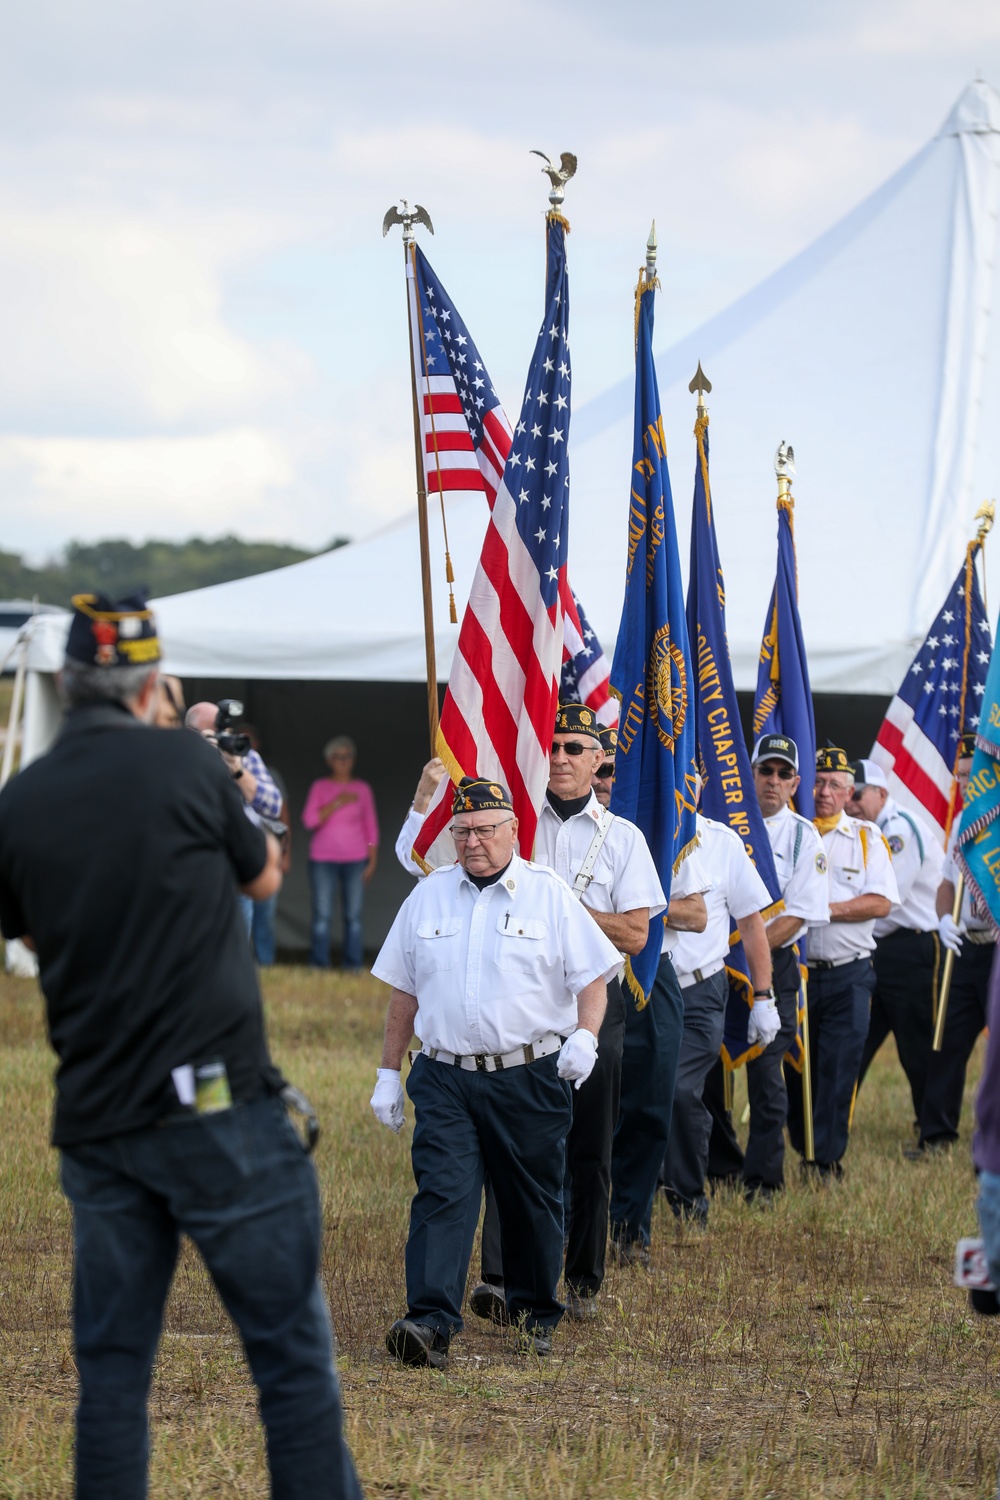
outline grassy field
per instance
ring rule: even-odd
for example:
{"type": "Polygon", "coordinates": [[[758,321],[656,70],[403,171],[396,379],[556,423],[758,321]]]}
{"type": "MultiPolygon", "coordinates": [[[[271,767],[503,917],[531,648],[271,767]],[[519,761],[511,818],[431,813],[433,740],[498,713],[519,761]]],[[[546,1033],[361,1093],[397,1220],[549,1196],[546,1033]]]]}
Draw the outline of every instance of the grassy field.
{"type": "MultiPolygon", "coordinates": [[[[954,1241],[974,1229],[974,1181],[966,1152],[914,1166],[901,1158],[909,1121],[904,1083],[891,1049],[885,1049],[860,1098],[845,1182],[832,1188],[801,1187],[796,1180],[772,1212],[751,1211],[738,1198],[716,1199],[707,1234],[677,1230],[658,1205],[652,1271],[613,1271],[606,1282],[598,1323],[560,1326],[551,1361],[518,1358],[499,1332],[471,1318],[445,1373],[401,1370],[384,1357],[384,1329],[404,1310],[403,1253],[411,1182],[407,1142],[376,1125],[369,1109],[385,996],[377,982],[278,969],[265,980],[272,1044],[279,1063],[319,1104],[326,1130],[317,1153],[326,1213],[323,1273],[338,1335],[348,1434],[368,1496],[593,1498],[597,1500],[739,1500],[815,1496],[893,1500],[993,1495],[997,1455],[996,1324],[974,1318],[949,1278],[954,1241]]],[[[0,979],[0,1095],[5,1103],[0,1162],[0,1497],[40,1500],[69,1495],[75,1379],[69,1332],[70,1224],[47,1139],[51,1067],[34,984],[0,979]]],[[[151,1404],[155,1440],[150,1492],[157,1497],[248,1497],[268,1493],[252,1389],[227,1321],[194,1256],[185,1254],[173,1289],[151,1404]]]]}

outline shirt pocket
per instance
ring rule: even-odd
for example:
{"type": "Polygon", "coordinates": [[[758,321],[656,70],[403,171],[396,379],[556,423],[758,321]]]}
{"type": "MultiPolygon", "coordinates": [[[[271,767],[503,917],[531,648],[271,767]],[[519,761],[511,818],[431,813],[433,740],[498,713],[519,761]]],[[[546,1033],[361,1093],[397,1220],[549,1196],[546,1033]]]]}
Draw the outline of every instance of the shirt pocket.
{"type": "Polygon", "coordinates": [[[462,924],[459,918],[452,917],[425,919],[417,923],[414,959],[418,973],[437,972],[453,968],[458,958],[462,924]]]}
{"type": "Polygon", "coordinates": [[[863,889],[865,881],[865,871],[861,868],[846,867],[840,866],[836,872],[839,899],[849,900],[863,893],[863,889]]]}
{"type": "Polygon", "coordinates": [[[515,917],[507,913],[497,920],[496,963],[499,970],[527,975],[540,974],[548,955],[549,924],[544,918],[515,917]]]}

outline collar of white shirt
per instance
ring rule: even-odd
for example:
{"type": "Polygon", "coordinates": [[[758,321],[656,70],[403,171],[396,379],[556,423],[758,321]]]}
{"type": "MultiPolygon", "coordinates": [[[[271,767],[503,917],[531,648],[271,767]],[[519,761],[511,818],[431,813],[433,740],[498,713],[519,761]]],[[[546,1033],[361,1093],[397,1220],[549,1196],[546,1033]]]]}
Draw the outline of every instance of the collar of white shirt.
{"type": "Polygon", "coordinates": [[[562,819],[559,814],[549,801],[547,795],[543,803],[541,815],[553,818],[560,823],[572,821],[574,818],[585,817],[597,824],[600,820],[603,808],[592,789],[589,800],[577,813],[573,814],[567,819],[562,819]]]}

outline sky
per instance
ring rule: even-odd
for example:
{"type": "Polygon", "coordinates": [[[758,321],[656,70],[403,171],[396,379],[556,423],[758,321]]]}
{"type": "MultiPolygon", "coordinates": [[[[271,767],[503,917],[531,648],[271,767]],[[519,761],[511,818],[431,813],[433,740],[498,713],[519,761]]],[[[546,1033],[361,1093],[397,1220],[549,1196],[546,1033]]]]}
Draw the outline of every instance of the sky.
{"type": "Polygon", "coordinates": [[[632,291],[653,217],[659,240],[658,344],[671,345],[807,245],[925,144],[976,73],[1000,87],[1000,7],[992,0],[828,0],[820,7],[775,0],[662,1],[642,14],[594,0],[495,0],[489,7],[438,0],[345,5],[338,0],[42,0],[6,9],[0,67],[0,546],[40,561],[74,539],[237,535],[321,547],[335,535],[362,538],[413,507],[414,480],[403,264],[398,230],[382,240],[382,214],[402,197],[426,205],[437,231],[420,242],[472,332],[508,412],[518,408],[542,308],[547,183],[529,149],[576,152],[580,169],[567,188],[575,404],[588,400],[629,373],[632,360],[632,291]]]}

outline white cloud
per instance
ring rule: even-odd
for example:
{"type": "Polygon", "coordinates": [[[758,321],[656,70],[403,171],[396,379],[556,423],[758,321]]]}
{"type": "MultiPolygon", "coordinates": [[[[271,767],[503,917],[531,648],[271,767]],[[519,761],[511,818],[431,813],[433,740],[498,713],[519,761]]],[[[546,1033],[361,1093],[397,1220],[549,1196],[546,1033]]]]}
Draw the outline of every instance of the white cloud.
{"type": "Polygon", "coordinates": [[[116,439],[0,436],[0,486],[11,545],[37,552],[45,536],[91,538],[111,535],[180,537],[234,531],[249,536],[280,538],[289,532],[281,503],[295,480],[295,464],[281,439],[265,431],[242,427],[197,437],[116,439]]]}
{"type": "Polygon", "coordinates": [[[240,249],[261,248],[268,242],[258,226],[238,216],[217,215],[216,223],[184,226],[115,210],[74,214],[33,211],[14,207],[0,218],[0,323],[4,328],[4,359],[0,365],[0,400],[25,423],[70,410],[94,418],[112,412],[115,420],[162,425],[193,418],[205,423],[240,414],[288,392],[292,373],[265,350],[238,336],[226,323],[222,311],[222,270],[240,249]]]}
{"type": "Polygon", "coordinates": [[[858,26],[854,41],[861,50],[897,59],[907,55],[953,55],[1000,41],[1000,8],[991,0],[947,0],[946,5],[939,0],[899,0],[893,5],[882,1],[858,26]]]}

